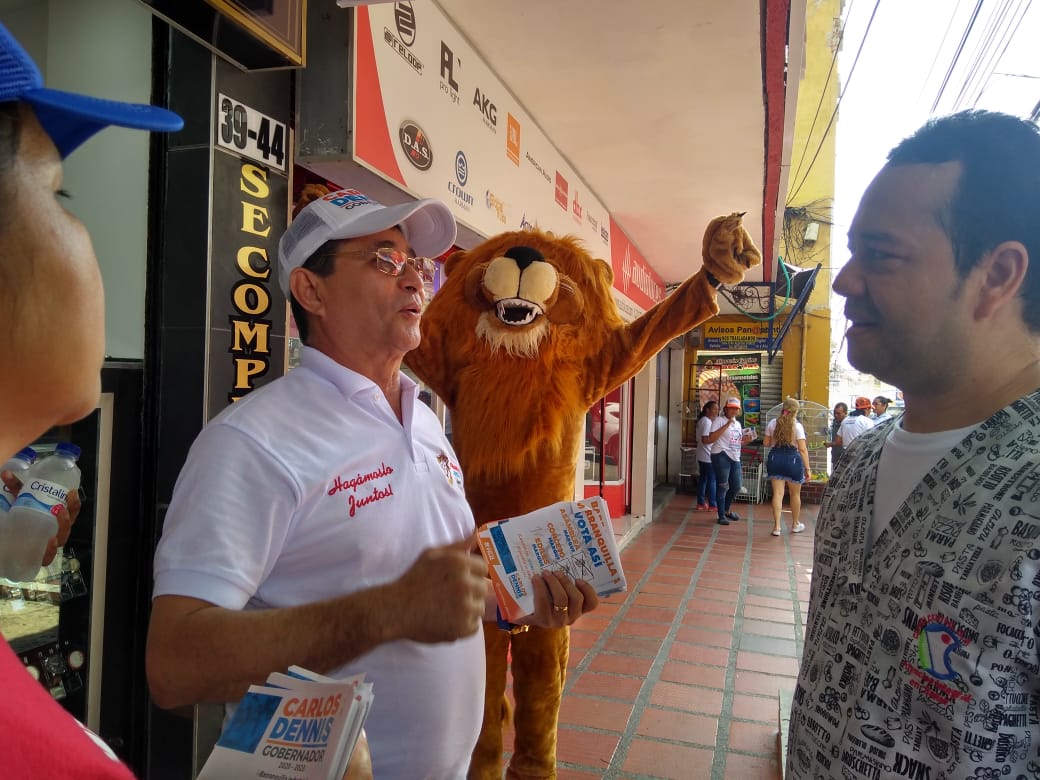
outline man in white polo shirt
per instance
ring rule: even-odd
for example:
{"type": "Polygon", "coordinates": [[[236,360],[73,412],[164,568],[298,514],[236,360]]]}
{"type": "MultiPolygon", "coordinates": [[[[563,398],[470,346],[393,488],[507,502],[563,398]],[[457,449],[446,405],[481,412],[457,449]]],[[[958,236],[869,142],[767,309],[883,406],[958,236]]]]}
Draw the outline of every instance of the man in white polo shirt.
{"type": "MultiPolygon", "coordinates": [[[[418,387],[399,370],[404,354],[418,345],[424,283],[433,272],[433,261],[414,254],[437,256],[454,244],[456,226],[449,209],[433,199],[386,208],[351,189],[313,201],[295,219],[279,246],[280,282],[293,307],[304,345],[299,367],[219,414],[200,434],[179,477],[156,554],[154,598],[147,652],[149,685],[159,707],[238,700],[249,686],[294,663],[336,677],[364,672],[374,685],[375,700],[366,728],[376,778],[464,778],[482,718],[485,661],[480,623],[496,614],[484,563],[470,548],[474,527],[457,459],[434,414],[417,398],[418,387]]],[[[555,627],[566,625],[598,604],[589,584],[549,575],[535,583],[537,608],[531,623],[555,627]]]]}

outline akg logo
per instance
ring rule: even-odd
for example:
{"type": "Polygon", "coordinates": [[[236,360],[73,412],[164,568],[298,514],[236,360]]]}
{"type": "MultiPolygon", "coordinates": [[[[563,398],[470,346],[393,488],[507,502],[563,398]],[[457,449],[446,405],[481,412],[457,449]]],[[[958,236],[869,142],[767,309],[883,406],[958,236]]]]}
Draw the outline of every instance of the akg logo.
{"type": "Polygon", "coordinates": [[[456,155],[455,163],[456,165],[456,177],[460,186],[465,187],[468,179],[468,165],[466,157],[463,151],[459,150],[456,155]]]}
{"type": "Polygon", "coordinates": [[[473,104],[481,111],[484,124],[493,132],[497,133],[497,108],[495,104],[491,102],[487,95],[482,93],[479,87],[474,90],[473,104]]]}
{"type": "Polygon", "coordinates": [[[400,39],[405,46],[410,47],[414,44],[416,36],[416,20],[414,10],[411,2],[396,2],[394,6],[395,23],[398,35],[400,39]]]}

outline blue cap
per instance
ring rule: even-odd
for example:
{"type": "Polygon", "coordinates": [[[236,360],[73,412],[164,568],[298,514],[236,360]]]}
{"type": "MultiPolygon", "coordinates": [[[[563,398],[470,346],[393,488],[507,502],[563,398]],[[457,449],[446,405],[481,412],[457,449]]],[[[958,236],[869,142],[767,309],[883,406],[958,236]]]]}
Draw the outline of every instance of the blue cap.
{"type": "Polygon", "coordinates": [[[111,125],[154,131],[175,131],[183,128],[183,120],[177,114],[159,107],[113,101],[45,88],[41,73],[28,54],[4,26],[0,24],[0,102],[23,101],[32,106],[39,122],[54,143],[63,158],[100,130],[111,125]]]}
{"type": "Polygon", "coordinates": [[[55,449],[55,454],[72,458],[74,460],[79,458],[81,454],[81,448],[76,444],[69,442],[58,442],[55,449]]]}

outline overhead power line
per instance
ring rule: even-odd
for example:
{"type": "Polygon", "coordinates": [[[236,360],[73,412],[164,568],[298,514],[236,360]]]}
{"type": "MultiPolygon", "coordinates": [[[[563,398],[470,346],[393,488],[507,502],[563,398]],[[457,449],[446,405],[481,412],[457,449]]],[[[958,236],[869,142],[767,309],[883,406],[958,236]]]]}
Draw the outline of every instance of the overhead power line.
{"type": "Polygon", "coordinates": [[[808,177],[819,155],[836,118],[844,95],[848,88],[867,39],[878,10],[881,0],[876,0],[875,4],[869,19],[844,85],[841,90],[829,120],[807,170],[793,192],[786,199],[789,206],[797,196],[808,177]]]}
{"type": "Polygon", "coordinates": [[[934,114],[949,82],[956,64],[962,53],[968,38],[982,8],[983,0],[977,0],[976,6],[970,18],[952,59],[951,63],[947,70],[935,99],[932,104],[930,112],[934,114]]]}

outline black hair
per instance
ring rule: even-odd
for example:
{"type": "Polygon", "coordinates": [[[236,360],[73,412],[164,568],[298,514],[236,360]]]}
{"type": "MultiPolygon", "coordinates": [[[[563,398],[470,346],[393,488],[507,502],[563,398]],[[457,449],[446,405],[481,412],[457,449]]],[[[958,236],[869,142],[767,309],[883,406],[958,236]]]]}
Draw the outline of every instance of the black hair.
{"type": "Polygon", "coordinates": [[[714,405],[718,406],[718,401],[710,400],[704,404],[701,409],[697,420],[703,419],[707,414],[707,410],[709,406],[714,405]]]}
{"type": "Polygon", "coordinates": [[[956,267],[962,279],[991,250],[1004,241],[1020,241],[1025,247],[1031,261],[1021,289],[1024,322],[1031,331],[1040,332],[1040,221],[1035,217],[1040,206],[1040,128],[1028,121],[1003,113],[979,110],[969,110],[931,120],[891,150],[886,167],[910,164],[934,164],[957,162],[962,166],[955,192],[939,220],[953,247],[956,267]]]}
{"type": "Polygon", "coordinates": [[[874,402],[878,402],[885,406],[885,407],[889,406],[892,402],[892,400],[884,396],[878,395],[874,400],[874,402]]]}
{"type": "Polygon", "coordinates": [[[844,402],[839,402],[835,404],[835,408],[836,410],[839,406],[840,407],[847,413],[848,413],[848,405],[844,402]]]}
{"type": "MultiPolygon", "coordinates": [[[[336,256],[339,240],[330,240],[321,245],[301,266],[321,277],[327,277],[335,270],[336,256]]],[[[292,314],[297,326],[301,342],[306,345],[309,338],[309,325],[307,317],[308,313],[299,303],[290,290],[289,295],[289,301],[292,314]]]]}

